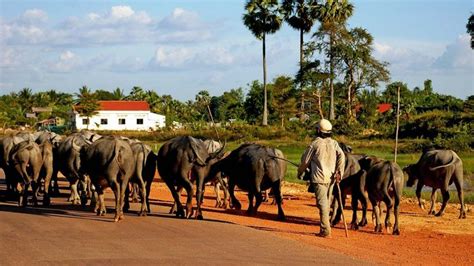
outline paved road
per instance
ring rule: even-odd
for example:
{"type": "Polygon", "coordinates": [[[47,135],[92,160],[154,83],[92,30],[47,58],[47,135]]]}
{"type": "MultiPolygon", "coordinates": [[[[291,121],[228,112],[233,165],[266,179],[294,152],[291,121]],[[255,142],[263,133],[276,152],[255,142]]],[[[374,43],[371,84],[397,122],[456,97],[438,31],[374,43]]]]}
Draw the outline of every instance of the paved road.
{"type": "MultiPolygon", "coordinates": [[[[83,210],[78,206],[72,206],[62,198],[53,198],[53,206],[48,208],[38,207],[19,208],[14,202],[7,202],[0,196],[0,265],[25,264],[59,264],[63,265],[92,264],[227,264],[235,265],[242,264],[362,264],[362,262],[341,254],[277,237],[270,233],[221,221],[203,221],[179,219],[166,214],[169,207],[155,205],[153,209],[154,213],[147,217],[139,217],[129,213],[122,222],[114,223],[112,210],[104,217],[98,217],[88,210],[83,210]]],[[[107,206],[113,206],[112,198],[109,192],[107,206]]],[[[4,194],[4,186],[0,185],[0,195],[4,194]]]]}

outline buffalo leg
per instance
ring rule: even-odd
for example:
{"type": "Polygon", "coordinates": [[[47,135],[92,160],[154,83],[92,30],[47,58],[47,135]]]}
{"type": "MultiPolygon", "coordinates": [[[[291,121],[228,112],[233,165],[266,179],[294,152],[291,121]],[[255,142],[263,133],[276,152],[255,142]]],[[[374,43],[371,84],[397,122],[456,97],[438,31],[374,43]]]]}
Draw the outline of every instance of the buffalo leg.
{"type": "MultiPolygon", "coordinates": [[[[124,218],[124,214],[123,210],[125,199],[126,193],[125,195],[125,190],[126,190],[128,186],[129,180],[122,177],[122,178],[119,184],[120,189],[119,192],[119,212],[120,210],[119,216],[119,220],[123,220],[124,218]]],[[[128,195],[127,196],[128,198],[128,195]]]]}
{"type": "Polygon", "coordinates": [[[70,201],[71,201],[73,205],[78,204],[80,200],[78,190],[77,188],[79,180],[76,179],[74,182],[71,182],[71,194],[69,200],[70,201]]]}
{"type": "Polygon", "coordinates": [[[196,188],[197,186],[196,192],[197,210],[196,215],[196,219],[202,220],[203,218],[201,206],[204,198],[204,188],[205,190],[204,182],[205,176],[201,173],[203,172],[199,172],[198,174],[197,172],[196,188]]]}
{"type": "Polygon", "coordinates": [[[377,233],[378,232],[382,232],[382,226],[380,220],[380,208],[378,203],[374,198],[369,195],[369,198],[371,202],[373,209],[373,214],[375,217],[375,227],[374,231],[377,233]]]}
{"type": "Polygon", "coordinates": [[[424,204],[422,202],[421,197],[421,193],[423,185],[423,183],[419,181],[417,185],[416,191],[416,195],[418,202],[419,207],[424,210],[425,208],[424,204]]]}
{"type": "MultiPolygon", "coordinates": [[[[186,216],[187,218],[191,218],[193,214],[192,198],[194,193],[193,187],[191,182],[187,179],[185,179],[183,183],[183,187],[186,191],[187,192],[186,209],[186,216]]],[[[199,201],[199,200],[196,194],[196,200],[199,201]]]]}
{"type": "Polygon", "coordinates": [[[255,195],[256,201],[254,209],[254,214],[256,214],[258,210],[258,209],[261,204],[263,200],[263,196],[261,192],[257,192],[255,195]]]}
{"type": "MultiPolygon", "coordinates": [[[[358,201],[359,200],[358,193],[354,191],[352,193],[351,199],[352,217],[351,225],[351,229],[358,230],[359,228],[357,220],[358,201]]],[[[344,198],[343,201],[345,200],[344,198]]]]}
{"type": "Polygon", "coordinates": [[[176,216],[179,217],[184,218],[185,216],[184,210],[182,204],[181,204],[178,192],[172,182],[167,180],[165,182],[169,189],[173,197],[175,205],[172,206],[172,207],[170,211],[171,214],[175,206],[176,204],[176,216]]]}
{"type": "Polygon", "coordinates": [[[146,183],[146,201],[147,209],[148,213],[151,213],[151,210],[149,201],[149,197],[151,190],[152,181],[151,180],[147,182],[146,183]]]}
{"type": "Polygon", "coordinates": [[[52,175],[51,179],[51,183],[53,183],[52,190],[51,196],[59,196],[60,194],[58,180],[58,170],[54,168],[57,168],[55,167],[54,166],[52,175]]]}
{"type": "MultiPolygon", "coordinates": [[[[146,194],[146,189],[145,184],[142,178],[140,178],[139,177],[137,186],[134,187],[134,189],[137,189],[138,186],[139,188],[137,191],[137,195],[138,193],[140,194],[141,202],[141,209],[139,215],[142,216],[146,216],[147,211],[146,194]]],[[[128,183],[127,186],[128,188],[128,183]]],[[[128,198],[128,195],[127,196],[128,198]]]]}
{"type": "Polygon", "coordinates": [[[365,192],[365,184],[367,171],[361,170],[359,173],[359,178],[358,197],[361,204],[362,210],[362,217],[360,223],[359,221],[359,226],[366,226],[368,222],[367,221],[367,217],[368,201],[369,201],[367,196],[365,192]]]}
{"type": "Polygon", "coordinates": [[[225,182],[220,173],[218,176],[218,181],[221,186],[222,189],[224,194],[222,208],[227,209],[229,208],[229,192],[228,190],[225,182]]]}
{"type": "Polygon", "coordinates": [[[282,207],[283,201],[281,190],[281,182],[279,179],[276,183],[275,181],[273,185],[273,190],[276,203],[278,207],[278,214],[277,219],[281,221],[284,221],[286,218],[282,207]]]}
{"type": "Polygon", "coordinates": [[[253,215],[254,213],[254,204],[253,206],[254,193],[253,193],[249,191],[248,194],[249,204],[247,212],[248,215],[253,215]]]}
{"type": "Polygon", "coordinates": [[[442,216],[444,214],[446,206],[447,206],[447,202],[448,202],[450,197],[449,192],[446,187],[441,189],[443,201],[442,204],[440,211],[434,216],[442,216]]]}
{"type": "Polygon", "coordinates": [[[395,192],[395,197],[394,210],[394,214],[395,220],[392,234],[395,235],[400,235],[399,224],[399,207],[401,195],[402,186],[400,186],[395,192]]]}
{"type": "MultiPolygon", "coordinates": [[[[169,214],[173,214],[174,213],[176,214],[177,209],[177,205],[176,201],[175,201],[172,206],[169,212],[169,214]]],[[[176,191],[178,195],[178,199],[181,194],[183,187],[179,185],[176,187],[176,191]]]]}
{"type": "Polygon", "coordinates": [[[392,204],[392,200],[386,188],[383,193],[384,193],[383,197],[383,201],[385,202],[386,207],[385,226],[385,227],[388,233],[389,228],[392,226],[390,222],[391,211],[393,203],[392,204]]]}
{"type": "Polygon", "coordinates": [[[231,201],[231,202],[233,206],[236,210],[240,210],[241,209],[241,205],[237,198],[236,198],[234,193],[235,185],[235,184],[232,178],[229,178],[229,193],[231,201]]]}
{"type": "Polygon", "coordinates": [[[112,180],[114,181],[110,182],[110,187],[114,193],[115,197],[115,211],[114,222],[115,222],[119,221],[121,204],[120,199],[120,186],[117,180],[112,180]]]}
{"type": "Polygon", "coordinates": [[[214,190],[216,197],[216,202],[215,207],[221,207],[222,203],[222,202],[219,191],[220,189],[219,190],[220,183],[218,182],[214,182],[214,190]]]}
{"type": "Polygon", "coordinates": [[[438,190],[434,188],[432,188],[431,199],[431,204],[430,209],[428,213],[430,215],[434,215],[435,213],[435,206],[437,195],[436,191],[438,190]]]}
{"type": "Polygon", "coordinates": [[[96,189],[98,196],[98,201],[94,210],[97,214],[99,216],[103,216],[106,214],[106,210],[104,197],[103,188],[97,184],[96,189]]]}
{"type": "Polygon", "coordinates": [[[26,207],[27,205],[28,186],[29,185],[22,182],[20,182],[17,187],[17,189],[19,193],[18,201],[18,205],[22,207],[26,207]]]}
{"type": "Polygon", "coordinates": [[[37,199],[38,191],[40,187],[40,183],[36,182],[37,181],[32,181],[31,184],[33,196],[32,195],[33,204],[34,206],[38,206],[38,201],[37,199]]]}
{"type": "Polygon", "coordinates": [[[129,193],[130,195],[130,186],[127,184],[125,192],[124,202],[123,211],[125,212],[129,212],[130,206],[129,193]]]}
{"type": "Polygon", "coordinates": [[[50,174],[48,179],[48,175],[46,175],[46,177],[44,181],[44,191],[43,202],[43,206],[49,206],[50,204],[51,191],[50,190],[51,178],[52,178],[50,174]]]}
{"type": "Polygon", "coordinates": [[[464,204],[463,190],[462,183],[462,179],[460,180],[457,179],[459,178],[455,178],[454,181],[458,194],[458,198],[461,206],[460,207],[460,212],[459,219],[464,218],[462,219],[466,218],[466,212],[464,204]]]}

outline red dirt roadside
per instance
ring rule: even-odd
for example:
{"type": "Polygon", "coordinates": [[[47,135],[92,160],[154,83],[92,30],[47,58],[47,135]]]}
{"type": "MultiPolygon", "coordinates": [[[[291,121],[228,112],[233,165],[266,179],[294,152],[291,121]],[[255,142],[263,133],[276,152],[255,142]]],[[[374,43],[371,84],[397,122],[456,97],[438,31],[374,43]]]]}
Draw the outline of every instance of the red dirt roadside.
{"type": "MultiPolygon", "coordinates": [[[[311,194],[305,192],[305,186],[286,183],[283,190],[285,199],[283,207],[287,218],[285,222],[276,221],[277,208],[269,203],[262,204],[257,215],[253,217],[247,216],[244,210],[226,210],[215,208],[215,196],[212,188],[207,186],[204,203],[204,219],[213,219],[226,221],[273,233],[281,237],[296,240],[303,243],[339,252],[378,264],[425,264],[474,265],[474,218],[471,205],[469,210],[467,219],[458,219],[459,211],[459,205],[449,205],[445,215],[441,217],[430,216],[418,207],[412,199],[406,199],[402,200],[400,224],[401,236],[393,236],[385,231],[382,235],[373,233],[373,225],[370,221],[371,212],[368,213],[369,225],[359,231],[349,230],[349,238],[345,237],[343,224],[341,223],[333,229],[333,235],[331,239],[324,239],[314,236],[319,230],[319,220],[314,198],[311,194]]],[[[172,200],[170,192],[163,183],[154,183],[151,198],[153,202],[160,201],[160,205],[171,204],[172,200]]],[[[242,192],[237,192],[237,196],[242,203],[242,208],[246,209],[248,205],[247,195],[242,192]]],[[[350,209],[345,209],[345,215],[348,223],[352,215],[350,209]]]]}

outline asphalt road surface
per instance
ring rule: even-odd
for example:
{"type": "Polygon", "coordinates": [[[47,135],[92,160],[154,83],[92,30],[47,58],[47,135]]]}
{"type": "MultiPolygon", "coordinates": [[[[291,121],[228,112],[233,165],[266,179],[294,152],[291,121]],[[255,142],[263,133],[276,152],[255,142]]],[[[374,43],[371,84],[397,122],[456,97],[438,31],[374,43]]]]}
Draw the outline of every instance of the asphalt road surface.
{"type": "Polygon", "coordinates": [[[72,206],[64,197],[53,198],[51,207],[33,207],[19,208],[14,201],[5,201],[5,185],[0,185],[0,265],[10,265],[59,264],[63,265],[104,264],[228,264],[232,265],[243,264],[282,264],[286,265],[303,264],[367,264],[345,255],[275,236],[271,233],[223,221],[211,220],[200,221],[196,220],[179,219],[167,214],[170,203],[153,205],[153,213],[146,217],[139,217],[134,214],[126,214],[124,221],[113,223],[113,195],[107,192],[106,201],[109,213],[104,217],[97,216],[88,209],[84,210],[79,206],[72,206]]]}

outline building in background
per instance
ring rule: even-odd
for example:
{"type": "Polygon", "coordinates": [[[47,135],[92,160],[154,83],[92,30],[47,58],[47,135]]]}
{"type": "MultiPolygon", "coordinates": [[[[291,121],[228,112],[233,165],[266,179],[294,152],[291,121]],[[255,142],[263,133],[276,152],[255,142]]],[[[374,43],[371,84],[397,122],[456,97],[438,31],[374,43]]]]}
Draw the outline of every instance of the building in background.
{"type": "Polygon", "coordinates": [[[96,115],[89,118],[80,116],[78,112],[74,110],[73,121],[73,126],[78,130],[84,129],[97,130],[127,130],[150,131],[165,127],[165,116],[151,112],[148,103],[145,101],[98,101],[100,107],[99,108],[96,115]]]}

